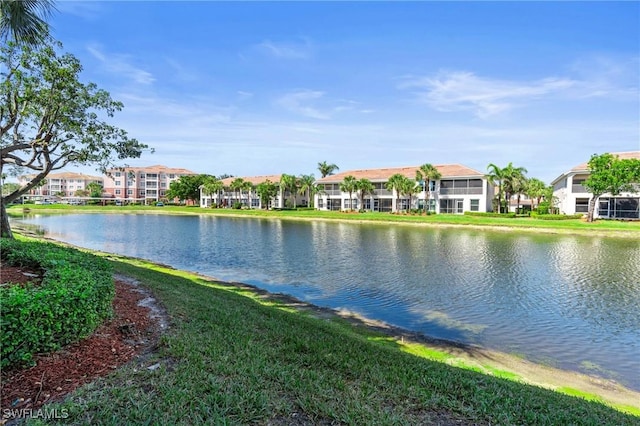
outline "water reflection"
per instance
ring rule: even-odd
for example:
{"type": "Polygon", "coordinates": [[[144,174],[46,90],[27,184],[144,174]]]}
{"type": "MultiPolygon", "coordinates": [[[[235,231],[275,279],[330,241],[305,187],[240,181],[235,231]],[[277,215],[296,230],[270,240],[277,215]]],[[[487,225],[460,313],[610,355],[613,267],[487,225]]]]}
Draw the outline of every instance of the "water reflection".
{"type": "Polygon", "coordinates": [[[49,236],[81,246],[144,258],[225,280],[246,282],[273,292],[282,292],[324,306],[344,309],[435,337],[482,345],[565,368],[617,378],[630,387],[640,390],[640,320],[637,314],[640,298],[640,242],[609,239],[443,229],[425,229],[416,227],[324,222],[301,222],[259,219],[183,216],[125,215],[67,215],[29,218],[26,222],[43,226],[49,236]]]}

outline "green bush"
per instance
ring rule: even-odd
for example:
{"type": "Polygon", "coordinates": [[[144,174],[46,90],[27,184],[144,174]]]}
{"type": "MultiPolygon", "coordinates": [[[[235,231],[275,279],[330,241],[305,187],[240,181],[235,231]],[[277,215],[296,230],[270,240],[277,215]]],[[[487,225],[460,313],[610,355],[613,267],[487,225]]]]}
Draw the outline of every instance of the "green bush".
{"type": "Polygon", "coordinates": [[[238,201],[237,201],[233,203],[232,208],[235,209],[242,209],[242,203],[238,201]]]}
{"type": "Polygon", "coordinates": [[[48,243],[19,241],[2,238],[0,242],[0,257],[4,265],[22,266],[44,271],[41,284],[11,285],[0,287],[0,368],[31,362],[34,353],[51,351],[90,335],[103,321],[112,315],[112,303],[115,293],[111,267],[107,261],[90,254],[48,243]]]}
{"type": "Polygon", "coordinates": [[[510,218],[514,218],[516,217],[516,213],[512,212],[507,213],[485,212],[476,212],[466,211],[465,210],[464,215],[472,216],[487,217],[493,217],[510,218]]]}
{"type": "Polygon", "coordinates": [[[583,214],[566,215],[562,214],[541,214],[533,212],[531,216],[537,219],[544,220],[562,220],[581,219],[583,216],[583,214]]]}

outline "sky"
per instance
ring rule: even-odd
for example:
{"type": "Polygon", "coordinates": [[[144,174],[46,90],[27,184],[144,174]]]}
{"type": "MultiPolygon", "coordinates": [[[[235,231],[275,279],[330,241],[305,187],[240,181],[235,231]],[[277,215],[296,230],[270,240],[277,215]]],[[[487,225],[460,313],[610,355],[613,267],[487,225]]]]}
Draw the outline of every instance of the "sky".
{"type": "MultiPolygon", "coordinates": [[[[156,151],[125,162],[132,166],[165,165],[213,175],[256,176],[282,173],[319,175],[318,162],[325,161],[338,165],[341,171],[425,164],[461,164],[485,173],[490,162],[503,168],[510,162],[547,183],[597,153],[640,150],[640,2],[189,2],[179,1],[81,2],[57,1],[57,12],[51,17],[52,35],[83,63],[82,82],[94,82],[126,106],[110,121],[156,151]]],[[[99,175],[92,167],[66,170],[99,175]]]]}

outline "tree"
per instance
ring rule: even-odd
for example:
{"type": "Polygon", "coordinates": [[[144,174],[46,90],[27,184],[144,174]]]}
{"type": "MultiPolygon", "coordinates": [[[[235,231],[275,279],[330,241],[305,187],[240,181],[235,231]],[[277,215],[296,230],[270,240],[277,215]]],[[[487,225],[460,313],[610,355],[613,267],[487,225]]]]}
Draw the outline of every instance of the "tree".
{"type": "Polygon", "coordinates": [[[532,211],[535,207],[534,203],[533,205],[533,200],[536,200],[538,205],[543,197],[544,197],[546,186],[544,182],[539,179],[535,178],[529,178],[527,184],[526,190],[526,194],[532,201],[532,211]]]}
{"type": "Polygon", "coordinates": [[[86,188],[89,193],[89,196],[94,198],[98,198],[102,197],[103,190],[103,186],[99,183],[95,182],[90,182],[87,186],[86,188]]]}
{"type": "Polygon", "coordinates": [[[49,27],[45,19],[50,17],[55,8],[53,0],[23,0],[19,1],[5,0],[0,0],[0,42],[5,43],[9,41],[13,41],[22,45],[22,43],[34,46],[45,41],[49,33],[49,27]]]}
{"type": "Polygon", "coordinates": [[[298,180],[300,185],[299,190],[299,195],[305,195],[308,202],[308,207],[313,207],[313,197],[317,192],[317,188],[315,184],[315,178],[313,174],[307,175],[300,175],[298,180]]]}
{"type": "Polygon", "coordinates": [[[502,213],[502,204],[503,188],[504,174],[503,169],[492,163],[490,163],[487,168],[490,172],[487,176],[489,182],[493,185],[497,185],[498,187],[497,203],[498,213],[502,213]]]}
{"type": "Polygon", "coordinates": [[[356,189],[359,193],[360,197],[360,209],[364,209],[364,199],[365,195],[373,193],[375,188],[372,182],[366,178],[362,178],[356,182],[356,189]]]}
{"type": "Polygon", "coordinates": [[[261,206],[267,210],[269,209],[269,202],[277,195],[279,188],[278,184],[274,183],[267,179],[267,180],[257,185],[256,191],[261,201],[261,206]]]}
{"type": "Polygon", "coordinates": [[[525,174],[528,171],[523,167],[514,167],[511,162],[502,170],[503,182],[503,190],[505,194],[505,198],[506,212],[508,212],[510,200],[512,195],[517,194],[524,190],[524,187],[526,179],[525,174]]]}
{"type": "Polygon", "coordinates": [[[294,209],[296,207],[295,196],[297,192],[298,186],[298,181],[296,176],[286,174],[282,174],[280,181],[280,188],[285,198],[287,191],[292,198],[291,205],[294,209]]]}
{"type": "Polygon", "coordinates": [[[388,180],[386,185],[386,189],[392,192],[395,190],[396,192],[396,211],[399,211],[399,202],[402,188],[404,180],[407,179],[406,176],[397,173],[391,176],[388,180]]]}
{"type": "Polygon", "coordinates": [[[329,164],[325,161],[318,163],[318,169],[320,173],[322,178],[327,177],[325,176],[332,175],[336,170],[340,170],[338,166],[334,164],[329,164]]]}
{"type": "Polygon", "coordinates": [[[352,201],[353,199],[352,195],[357,189],[357,180],[353,175],[349,175],[344,178],[342,183],[340,183],[340,191],[349,193],[349,202],[350,210],[353,210],[353,205],[352,201]]]}
{"type": "Polygon", "coordinates": [[[230,184],[230,189],[234,192],[234,196],[236,196],[237,202],[241,202],[241,192],[245,182],[243,178],[235,178],[230,184]]]}
{"type": "Polygon", "coordinates": [[[436,167],[428,163],[425,163],[419,167],[419,168],[416,172],[416,181],[424,181],[425,199],[425,205],[424,207],[425,213],[429,210],[430,190],[430,181],[435,181],[441,179],[441,174],[436,167]]]}
{"type": "Polygon", "coordinates": [[[86,189],[79,189],[74,192],[74,196],[79,197],[90,197],[91,195],[90,191],[86,189]]]}
{"type": "Polygon", "coordinates": [[[18,183],[10,182],[6,182],[8,183],[3,183],[2,186],[1,191],[2,195],[7,195],[19,189],[20,185],[18,183]]]}
{"type": "Polygon", "coordinates": [[[588,163],[590,174],[583,184],[592,195],[589,201],[587,218],[588,222],[592,222],[596,203],[601,195],[608,193],[614,196],[618,195],[622,192],[637,192],[637,188],[633,185],[640,182],[640,160],[636,159],[622,159],[609,153],[599,155],[593,154],[588,163]]]}
{"type": "Polygon", "coordinates": [[[194,202],[199,199],[200,192],[200,188],[209,176],[205,174],[200,174],[198,175],[183,175],[178,179],[170,183],[169,188],[165,194],[167,199],[189,200],[194,202]]]}
{"type": "Polygon", "coordinates": [[[123,104],[112,99],[109,94],[92,83],[84,84],[79,79],[82,69],[80,62],[73,55],[59,53],[62,44],[51,41],[36,47],[25,45],[19,46],[12,41],[0,47],[0,175],[5,167],[12,167],[16,174],[25,169],[35,171],[32,180],[18,190],[0,199],[1,236],[12,237],[6,213],[5,206],[33,188],[53,170],[58,170],[70,164],[85,165],[93,164],[104,173],[107,168],[115,167],[114,161],[139,157],[147,146],[129,137],[125,131],[110,124],[106,121],[123,108],[123,104]]]}
{"type": "Polygon", "coordinates": [[[243,193],[241,192],[246,192],[247,196],[247,207],[251,207],[251,193],[254,188],[254,185],[250,182],[248,181],[244,181],[240,187],[241,194],[243,193]]]}
{"type": "MultiPolygon", "coordinates": [[[[202,186],[202,193],[207,196],[211,196],[215,194],[219,195],[222,190],[224,189],[224,185],[221,180],[213,176],[207,176],[204,180],[202,186]]],[[[220,197],[217,197],[217,202],[220,203],[220,197]]]]}

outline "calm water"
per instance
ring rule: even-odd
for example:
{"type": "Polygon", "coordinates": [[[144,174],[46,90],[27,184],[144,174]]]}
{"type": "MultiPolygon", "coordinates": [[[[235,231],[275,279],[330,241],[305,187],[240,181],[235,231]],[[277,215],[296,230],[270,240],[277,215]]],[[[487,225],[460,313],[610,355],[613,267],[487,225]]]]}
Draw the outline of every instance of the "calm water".
{"type": "Polygon", "coordinates": [[[48,236],[83,247],[143,258],[224,280],[245,282],[273,292],[286,293],[321,306],[345,309],[434,337],[475,344],[523,356],[537,362],[615,379],[640,391],[640,241],[509,233],[454,229],[421,229],[415,227],[189,216],[135,215],[62,215],[28,217],[21,221],[42,226],[48,236]]]}

